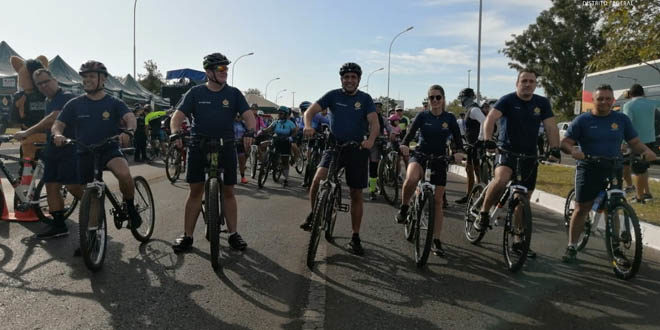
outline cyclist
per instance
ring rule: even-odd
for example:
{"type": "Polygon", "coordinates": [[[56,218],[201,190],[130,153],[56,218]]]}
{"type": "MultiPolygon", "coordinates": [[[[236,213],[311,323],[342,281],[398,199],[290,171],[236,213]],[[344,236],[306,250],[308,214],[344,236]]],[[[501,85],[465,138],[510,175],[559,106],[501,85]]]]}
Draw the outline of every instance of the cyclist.
{"type": "MultiPolygon", "coordinates": [[[[424,174],[426,162],[425,155],[446,155],[447,140],[451,134],[456,142],[455,158],[462,157],[463,146],[457,121],[454,115],[445,110],[446,103],[444,89],[439,85],[432,85],[428,92],[428,98],[430,102],[430,110],[421,112],[416,116],[400,147],[401,153],[408,156],[410,152],[409,145],[419,130],[418,144],[410,159],[402,189],[402,200],[400,208],[395,218],[398,223],[405,223],[408,213],[409,203],[418,182],[424,174]]],[[[438,256],[444,256],[445,252],[442,247],[440,239],[443,220],[443,199],[447,176],[447,162],[436,161],[431,163],[431,169],[432,173],[430,183],[435,185],[435,219],[435,226],[433,236],[433,253],[438,256]]]]}
{"type": "Polygon", "coordinates": [[[410,119],[404,115],[403,108],[399,107],[395,109],[395,114],[400,118],[399,123],[400,132],[401,136],[405,136],[407,131],[408,126],[410,126],[410,119]]]}
{"type": "Polygon", "coordinates": [[[298,158],[300,154],[299,146],[303,145],[302,144],[302,130],[301,126],[304,126],[302,118],[298,112],[294,109],[290,109],[290,116],[289,118],[291,122],[293,122],[296,128],[296,134],[290,138],[291,142],[291,149],[292,155],[291,153],[290,161],[291,165],[294,165],[298,158]]]}
{"type": "MultiPolygon", "coordinates": [[[[351,204],[352,238],[348,245],[349,250],[358,255],[362,255],[364,251],[362,247],[359,235],[363,212],[363,203],[362,190],[367,187],[368,179],[368,163],[369,151],[372,147],[379,132],[379,126],[375,107],[371,97],[358,89],[362,73],[360,66],[355,63],[349,62],[342,65],[339,71],[342,88],[329,91],[309,108],[305,114],[305,123],[304,136],[309,137],[314,136],[315,130],[311,125],[313,117],[325,108],[329,108],[330,130],[332,137],[339,143],[345,143],[351,141],[361,143],[361,149],[345,149],[341,157],[344,161],[338,166],[346,168],[346,182],[350,189],[351,204]],[[369,136],[367,140],[363,140],[368,130],[369,136]]],[[[326,178],[332,155],[329,151],[325,151],[311,185],[309,198],[312,208],[319,187],[320,181],[326,178]]],[[[306,230],[311,230],[312,213],[310,213],[300,227],[306,230]]]]}
{"type": "MultiPolygon", "coordinates": [[[[546,127],[550,146],[550,160],[557,161],[560,157],[558,128],[548,99],[533,93],[537,85],[536,73],[528,69],[523,69],[518,74],[516,85],[516,91],[501,97],[490,111],[483,125],[485,146],[489,150],[494,150],[498,146],[509,151],[533,156],[537,156],[536,141],[539,127],[542,123],[546,127]],[[499,140],[497,144],[491,140],[495,124],[500,118],[499,129],[499,140]]],[[[479,217],[474,224],[475,230],[484,230],[490,221],[488,211],[499,199],[512,175],[516,164],[516,158],[510,156],[505,153],[500,153],[496,160],[496,167],[493,178],[488,187],[479,217]]],[[[521,169],[522,185],[528,189],[528,196],[531,196],[535,187],[537,174],[537,162],[533,159],[521,159],[521,169]]],[[[518,225],[521,210],[517,208],[514,224],[518,225]]],[[[520,252],[520,242],[514,242],[513,247],[514,252],[520,252]]],[[[527,256],[533,258],[537,255],[529,248],[527,256]]]]}
{"type": "MultiPolygon", "coordinates": [[[[121,100],[105,93],[104,84],[109,74],[104,64],[98,61],[90,60],[81,65],[79,73],[83,80],[83,86],[85,94],[74,98],[65,104],[53,125],[51,130],[55,146],[63,146],[68,138],[75,134],[76,140],[87,145],[97,144],[110,137],[116,135],[121,126],[134,133],[137,125],[135,116],[121,100]],[[73,132],[67,128],[73,128],[73,132]]],[[[119,187],[131,221],[130,225],[134,228],[140,227],[141,219],[134,203],[134,182],[126,159],[120,149],[119,144],[113,142],[108,144],[101,152],[100,159],[102,165],[110,169],[119,182],[119,187]]],[[[80,152],[78,166],[81,183],[85,184],[94,180],[94,155],[87,151],[79,148],[80,152]]],[[[125,147],[129,145],[130,135],[122,132],[119,137],[120,144],[125,147]]]]}
{"type": "MultiPolygon", "coordinates": [[[[384,146],[377,144],[370,149],[369,166],[369,182],[370,200],[376,200],[377,198],[378,165],[383,151],[384,146]]],[[[392,134],[393,126],[383,117],[383,106],[382,101],[374,100],[374,104],[378,115],[379,127],[379,135],[390,136],[391,138],[395,138],[392,134]]]]}
{"type": "Polygon", "coordinates": [[[264,130],[265,133],[274,132],[275,135],[273,141],[277,152],[280,156],[281,166],[284,176],[283,187],[288,186],[289,166],[289,159],[291,152],[291,143],[290,138],[296,135],[298,129],[293,121],[289,119],[290,109],[285,106],[280,106],[278,109],[278,119],[272,123],[269,127],[264,130]]]}
{"type": "MultiPolygon", "coordinates": [[[[64,212],[64,201],[60,193],[63,183],[78,200],[82,197],[82,188],[78,172],[77,155],[73,146],[63,147],[59,151],[49,144],[41,153],[44,164],[44,171],[42,179],[45,183],[49,211],[53,219],[46,230],[35,236],[40,239],[54,238],[68,235],[68,229],[65,223],[64,212]]],[[[15,133],[14,138],[21,141],[34,134],[46,132],[47,136],[47,141],[51,142],[50,131],[54,122],[64,106],[74,95],[59,88],[58,83],[48,69],[41,68],[34,71],[32,78],[39,91],[47,98],[46,115],[41,121],[25,130],[15,133]]],[[[73,136],[72,129],[74,128],[70,127],[65,131],[68,136],[73,136]]]]}
{"type": "Polygon", "coordinates": [[[234,135],[236,143],[236,151],[238,159],[239,165],[239,170],[241,177],[241,183],[244,184],[248,183],[247,177],[245,177],[246,161],[246,151],[242,142],[243,137],[247,129],[244,122],[242,121],[241,116],[237,114],[233,123],[234,135]]]}
{"type": "MultiPolygon", "coordinates": [[[[655,153],[642,143],[629,118],[623,113],[612,111],[612,106],[615,100],[611,86],[607,85],[599,85],[594,93],[595,108],[575,118],[570,124],[565,137],[561,142],[562,150],[577,160],[575,183],[575,209],[571,217],[568,246],[562,260],[568,263],[575,262],[577,253],[577,242],[584,229],[584,221],[599,192],[606,188],[606,180],[614,168],[617,173],[617,180],[619,185],[621,184],[622,164],[604,161],[600,161],[596,164],[584,161],[586,155],[606,157],[621,157],[619,145],[625,140],[635,153],[640,154],[648,161],[652,161],[656,159],[655,153]]],[[[629,265],[630,263],[625,256],[619,249],[615,247],[613,254],[618,264],[629,265]]]]}
{"type": "Polygon", "coordinates": [[[458,98],[465,110],[464,128],[465,126],[465,137],[468,145],[467,152],[467,159],[465,169],[467,176],[467,191],[465,196],[455,202],[459,204],[463,204],[467,202],[468,196],[474,185],[476,175],[478,181],[478,174],[476,170],[479,168],[479,158],[477,153],[480,129],[486,117],[475,100],[476,96],[474,90],[470,88],[465,88],[460,91],[458,98]]]}
{"type": "Polygon", "coordinates": [[[164,143],[165,137],[164,132],[162,128],[161,122],[163,117],[167,115],[167,111],[152,111],[149,106],[150,105],[145,105],[144,108],[146,113],[145,120],[145,125],[149,127],[152,147],[157,151],[159,147],[162,155],[166,155],[166,148],[164,143]]]}
{"type": "MultiPolygon", "coordinates": [[[[207,80],[205,84],[192,87],[184,96],[172,118],[170,126],[177,147],[182,148],[182,142],[180,138],[181,124],[186,117],[192,117],[192,124],[191,135],[195,136],[200,135],[229,140],[234,138],[233,121],[236,114],[240,114],[246,125],[247,129],[243,136],[243,142],[246,149],[252,144],[255,126],[255,119],[251,112],[247,111],[249,107],[244,96],[237,88],[227,85],[227,75],[229,60],[220,53],[213,53],[204,57],[203,66],[207,80]]],[[[172,247],[176,253],[191,251],[193,242],[193,234],[200,211],[204,191],[206,155],[199,144],[194,144],[188,147],[188,164],[186,180],[189,184],[190,190],[185,205],[184,231],[183,235],[176,239],[172,247]]],[[[248,245],[237,231],[237,219],[238,215],[236,198],[234,194],[234,186],[237,181],[236,171],[237,167],[236,149],[233,143],[226,142],[219,156],[219,164],[224,170],[224,182],[223,191],[225,212],[229,236],[228,242],[232,249],[239,250],[244,250],[248,245]]]]}

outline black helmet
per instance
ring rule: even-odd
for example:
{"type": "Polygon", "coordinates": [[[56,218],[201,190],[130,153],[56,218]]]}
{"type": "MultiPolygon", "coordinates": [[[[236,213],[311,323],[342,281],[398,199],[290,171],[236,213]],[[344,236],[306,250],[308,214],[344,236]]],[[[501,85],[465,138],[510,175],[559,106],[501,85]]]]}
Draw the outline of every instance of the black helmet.
{"type": "Polygon", "coordinates": [[[362,69],[361,68],[358,64],[352,62],[348,62],[344,64],[340,68],[339,72],[340,76],[342,76],[347,73],[356,73],[358,76],[358,78],[361,78],[362,73],[362,69]]]}
{"type": "Polygon", "coordinates": [[[462,101],[462,100],[467,99],[475,98],[475,94],[473,89],[469,88],[464,88],[464,89],[460,91],[458,98],[462,101]]]}
{"type": "Polygon", "coordinates": [[[85,73],[92,72],[102,73],[107,77],[109,74],[104,64],[100,62],[92,60],[89,60],[81,65],[79,72],[80,76],[81,75],[85,73]]]}
{"type": "Polygon", "coordinates": [[[232,62],[227,59],[227,57],[220,53],[213,53],[204,57],[203,63],[203,67],[204,69],[208,69],[208,68],[220,65],[227,65],[231,63],[232,62]]]}
{"type": "Polygon", "coordinates": [[[311,105],[311,102],[307,101],[303,101],[305,102],[300,103],[299,107],[301,111],[302,112],[306,111],[311,105]]]}

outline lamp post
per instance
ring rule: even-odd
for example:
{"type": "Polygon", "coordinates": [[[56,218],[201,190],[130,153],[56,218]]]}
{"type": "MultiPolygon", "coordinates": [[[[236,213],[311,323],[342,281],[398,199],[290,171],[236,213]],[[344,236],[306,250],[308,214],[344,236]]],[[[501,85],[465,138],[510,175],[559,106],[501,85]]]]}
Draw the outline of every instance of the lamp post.
{"type": "Polygon", "coordinates": [[[282,89],[284,90],[280,90],[276,95],[276,102],[275,102],[276,104],[279,97],[280,93],[287,91],[287,89],[282,89]]]}
{"type": "Polygon", "coordinates": [[[292,105],[291,109],[293,109],[295,106],[295,93],[296,93],[295,91],[291,91],[292,95],[292,105]]]}
{"type": "Polygon", "coordinates": [[[387,94],[387,98],[388,102],[387,106],[387,110],[389,110],[389,102],[390,78],[390,69],[391,55],[391,51],[393,43],[396,39],[398,37],[402,34],[413,29],[413,25],[405,30],[396,35],[392,40],[389,47],[388,58],[388,75],[387,94]]]}
{"type": "Polygon", "coordinates": [[[466,70],[468,71],[468,86],[466,87],[470,88],[470,83],[471,69],[466,70]]]}
{"type": "Polygon", "coordinates": [[[134,39],[133,48],[133,67],[134,71],[133,78],[136,79],[137,79],[136,72],[136,8],[137,0],[135,0],[134,3],[134,31],[133,35],[134,39]]]}
{"type": "Polygon", "coordinates": [[[477,76],[477,91],[476,95],[478,104],[480,101],[481,96],[480,91],[480,69],[481,47],[481,39],[482,17],[482,0],[480,0],[479,17],[479,22],[478,43],[478,55],[477,76]]]}
{"type": "Polygon", "coordinates": [[[234,69],[236,64],[241,58],[255,54],[253,53],[255,52],[250,52],[250,53],[242,55],[237,58],[232,65],[232,81],[231,85],[234,86],[235,69],[234,69]]]}
{"type": "Polygon", "coordinates": [[[365,87],[367,88],[367,93],[369,92],[368,87],[369,89],[369,81],[372,74],[379,71],[384,70],[384,67],[382,67],[378,69],[373,71],[370,73],[369,74],[367,79],[367,83],[365,87]]]}
{"type": "Polygon", "coordinates": [[[281,79],[279,77],[271,79],[267,84],[266,83],[264,98],[267,100],[268,99],[267,96],[268,87],[270,84],[272,82],[276,80],[277,80],[281,79]]]}

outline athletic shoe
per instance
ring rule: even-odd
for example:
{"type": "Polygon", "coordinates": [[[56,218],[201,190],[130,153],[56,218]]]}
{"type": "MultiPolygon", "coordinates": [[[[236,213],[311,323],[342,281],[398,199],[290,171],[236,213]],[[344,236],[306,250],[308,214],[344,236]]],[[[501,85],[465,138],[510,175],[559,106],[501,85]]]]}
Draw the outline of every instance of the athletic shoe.
{"type": "Polygon", "coordinates": [[[246,177],[242,177],[241,179],[241,183],[243,184],[247,184],[248,183],[248,179],[246,177]]]}
{"type": "Polygon", "coordinates": [[[347,249],[354,254],[359,255],[361,255],[360,256],[364,254],[364,250],[361,244],[361,241],[359,237],[355,236],[353,236],[351,240],[346,246],[347,249]]]}
{"type": "Polygon", "coordinates": [[[47,230],[43,232],[37,234],[36,237],[39,239],[48,239],[62,237],[66,236],[69,234],[67,226],[61,226],[49,225],[47,230]]]}
{"type": "Polygon", "coordinates": [[[459,204],[463,204],[467,203],[468,199],[468,196],[466,195],[460,199],[455,201],[455,203],[459,204]]]}
{"type": "Polygon", "coordinates": [[[247,244],[238,233],[234,233],[229,237],[228,241],[231,248],[235,250],[242,251],[247,247],[247,244]]]}
{"type": "Polygon", "coordinates": [[[445,252],[442,247],[441,241],[438,239],[434,239],[433,241],[433,245],[431,249],[434,255],[441,257],[443,257],[445,256],[445,252]]]}
{"type": "Polygon", "coordinates": [[[575,247],[573,246],[568,246],[566,249],[564,256],[562,257],[562,261],[565,263],[574,263],[577,259],[576,260],[577,251],[575,247]]]}
{"type": "Polygon", "coordinates": [[[193,239],[194,238],[183,235],[178,238],[177,238],[172,246],[173,249],[175,253],[179,253],[186,252],[192,250],[193,240],[193,239]]]}

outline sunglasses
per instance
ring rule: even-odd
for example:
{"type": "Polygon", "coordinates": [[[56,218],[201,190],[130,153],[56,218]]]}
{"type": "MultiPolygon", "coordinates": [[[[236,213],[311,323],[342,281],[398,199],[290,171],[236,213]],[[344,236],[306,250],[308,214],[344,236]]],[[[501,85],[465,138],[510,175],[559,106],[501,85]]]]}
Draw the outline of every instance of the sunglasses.
{"type": "Polygon", "coordinates": [[[36,82],[35,85],[40,86],[42,86],[50,82],[53,79],[47,79],[47,80],[36,82]]]}
{"type": "Polygon", "coordinates": [[[434,99],[438,101],[442,100],[443,98],[443,96],[441,95],[432,95],[428,96],[429,101],[433,101],[434,99]]]}
{"type": "Polygon", "coordinates": [[[228,71],[228,67],[225,65],[218,65],[215,69],[215,71],[220,72],[224,72],[228,71]]]}

